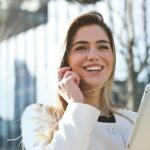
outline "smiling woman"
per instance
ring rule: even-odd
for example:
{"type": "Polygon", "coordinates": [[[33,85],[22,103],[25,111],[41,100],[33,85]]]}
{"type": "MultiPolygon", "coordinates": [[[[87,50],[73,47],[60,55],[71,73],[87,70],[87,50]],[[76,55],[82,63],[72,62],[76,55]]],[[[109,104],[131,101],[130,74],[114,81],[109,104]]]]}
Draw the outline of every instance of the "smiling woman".
{"type": "Polygon", "coordinates": [[[104,84],[108,79],[109,78],[112,71],[113,65],[113,61],[115,61],[115,58],[113,54],[111,46],[109,41],[110,41],[102,27],[98,26],[100,25],[95,25],[91,24],[93,25],[89,25],[81,27],[77,32],[74,37],[72,46],[68,55],[68,64],[71,68],[71,69],[79,74],[81,80],[80,85],[80,86],[83,90],[83,91],[91,89],[96,87],[99,88],[98,93],[102,88],[104,84]]]}
{"type": "Polygon", "coordinates": [[[68,30],[65,41],[63,54],[60,62],[60,66],[58,70],[58,105],[54,107],[49,104],[45,105],[37,104],[33,104],[27,107],[22,117],[22,133],[23,143],[26,149],[27,150],[76,150],[125,150],[128,140],[136,115],[134,112],[121,109],[114,105],[111,100],[111,92],[113,81],[116,61],[115,48],[112,33],[108,26],[105,23],[101,14],[97,12],[88,12],[76,18],[71,24],[68,30]]]}

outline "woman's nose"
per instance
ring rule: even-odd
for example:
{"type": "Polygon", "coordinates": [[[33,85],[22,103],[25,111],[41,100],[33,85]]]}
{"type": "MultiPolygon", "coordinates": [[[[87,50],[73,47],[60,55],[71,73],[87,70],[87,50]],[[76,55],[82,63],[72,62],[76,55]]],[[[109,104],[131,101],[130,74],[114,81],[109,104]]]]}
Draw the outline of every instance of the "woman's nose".
{"type": "Polygon", "coordinates": [[[89,61],[95,60],[99,60],[100,58],[100,57],[96,49],[91,49],[90,51],[89,49],[87,56],[87,60],[91,60],[89,61]]]}

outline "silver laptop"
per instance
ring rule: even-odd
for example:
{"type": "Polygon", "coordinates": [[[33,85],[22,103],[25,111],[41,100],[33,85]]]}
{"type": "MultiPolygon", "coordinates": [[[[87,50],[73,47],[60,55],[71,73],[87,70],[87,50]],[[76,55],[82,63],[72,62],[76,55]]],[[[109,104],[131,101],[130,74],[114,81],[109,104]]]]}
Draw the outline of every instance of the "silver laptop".
{"type": "Polygon", "coordinates": [[[147,84],[145,88],[144,93],[142,98],[141,103],[139,107],[138,114],[136,121],[134,125],[132,133],[128,143],[127,150],[150,150],[150,84],[147,84]]]}

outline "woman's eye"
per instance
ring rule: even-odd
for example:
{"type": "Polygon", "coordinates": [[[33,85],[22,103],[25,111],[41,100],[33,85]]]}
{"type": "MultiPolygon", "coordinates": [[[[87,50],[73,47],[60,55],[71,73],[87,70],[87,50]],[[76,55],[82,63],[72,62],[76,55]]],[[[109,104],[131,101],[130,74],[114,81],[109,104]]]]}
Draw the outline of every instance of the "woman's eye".
{"type": "Polygon", "coordinates": [[[109,50],[109,47],[105,45],[102,45],[98,47],[98,49],[103,50],[109,50]]]}
{"type": "Polygon", "coordinates": [[[86,47],[82,46],[78,46],[80,47],[77,47],[74,49],[78,51],[79,50],[86,50],[86,47]]]}

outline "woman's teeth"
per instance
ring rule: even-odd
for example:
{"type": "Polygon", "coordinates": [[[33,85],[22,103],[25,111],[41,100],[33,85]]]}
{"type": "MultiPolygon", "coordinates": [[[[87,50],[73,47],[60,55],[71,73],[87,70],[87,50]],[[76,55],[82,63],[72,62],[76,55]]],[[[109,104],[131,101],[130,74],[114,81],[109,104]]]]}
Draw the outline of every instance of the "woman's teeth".
{"type": "Polygon", "coordinates": [[[85,70],[90,71],[101,71],[102,69],[102,67],[100,66],[96,67],[98,66],[94,67],[96,66],[92,67],[86,67],[85,70]]]}

